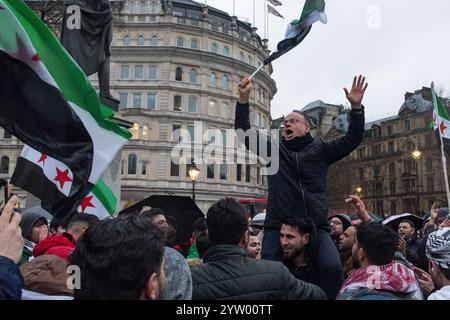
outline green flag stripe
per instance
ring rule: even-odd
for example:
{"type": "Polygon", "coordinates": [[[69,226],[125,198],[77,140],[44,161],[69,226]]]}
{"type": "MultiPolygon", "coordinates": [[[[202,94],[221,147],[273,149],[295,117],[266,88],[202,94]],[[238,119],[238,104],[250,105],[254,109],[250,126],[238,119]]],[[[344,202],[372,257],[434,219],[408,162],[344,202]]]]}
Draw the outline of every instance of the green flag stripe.
{"type": "Polygon", "coordinates": [[[92,189],[91,191],[99,200],[104,206],[107,211],[112,215],[115,211],[116,210],[117,200],[115,196],[112,192],[100,178],[97,183],[92,189]]]}
{"type": "Polygon", "coordinates": [[[41,60],[44,64],[62,92],[66,99],[74,103],[91,114],[102,128],[114,132],[128,140],[132,135],[125,129],[120,127],[108,119],[105,119],[97,94],[82,70],[65,50],[51,31],[47,27],[22,0],[4,0],[4,2],[13,13],[28,35],[41,60]]]}

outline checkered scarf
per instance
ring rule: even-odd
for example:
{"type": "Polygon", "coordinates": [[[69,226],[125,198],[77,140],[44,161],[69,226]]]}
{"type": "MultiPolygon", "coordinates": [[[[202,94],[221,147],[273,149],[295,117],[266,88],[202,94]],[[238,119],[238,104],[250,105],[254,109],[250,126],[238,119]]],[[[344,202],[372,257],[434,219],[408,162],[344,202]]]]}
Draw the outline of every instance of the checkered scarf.
{"type": "Polygon", "coordinates": [[[426,254],[429,259],[434,261],[438,263],[442,268],[446,269],[450,269],[450,228],[445,228],[431,233],[428,237],[426,245],[426,254]]]}
{"type": "Polygon", "coordinates": [[[374,289],[388,291],[395,293],[411,293],[419,289],[418,283],[416,280],[414,272],[402,263],[394,261],[386,265],[380,266],[370,266],[366,268],[360,268],[350,272],[348,278],[345,282],[339,294],[340,296],[347,287],[366,287],[370,289],[374,289]]]}

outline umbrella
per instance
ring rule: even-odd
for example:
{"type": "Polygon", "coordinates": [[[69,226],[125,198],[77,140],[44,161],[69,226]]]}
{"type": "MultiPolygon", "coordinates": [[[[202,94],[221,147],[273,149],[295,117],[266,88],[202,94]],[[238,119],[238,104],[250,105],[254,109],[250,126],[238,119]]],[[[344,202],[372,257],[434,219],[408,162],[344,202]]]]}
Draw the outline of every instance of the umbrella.
{"type": "Polygon", "coordinates": [[[391,227],[396,231],[398,230],[398,226],[401,220],[408,220],[412,222],[414,225],[416,230],[420,230],[421,229],[423,225],[424,219],[416,215],[410,214],[412,213],[404,213],[397,215],[391,216],[387,218],[383,221],[383,224],[391,227]]]}
{"type": "Polygon", "coordinates": [[[135,212],[140,212],[144,206],[149,206],[153,208],[159,208],[163,210],[167,216],[174,217],[176,220],[178,226],[177,233],[177,240],[181,243],[189,241],[193,231],[193,222],[204,215],[193,200],[189,197],[177,196],[153,195],[135,204],[120,212],[119,215],[123,214],[127,214],[135,212]]]}

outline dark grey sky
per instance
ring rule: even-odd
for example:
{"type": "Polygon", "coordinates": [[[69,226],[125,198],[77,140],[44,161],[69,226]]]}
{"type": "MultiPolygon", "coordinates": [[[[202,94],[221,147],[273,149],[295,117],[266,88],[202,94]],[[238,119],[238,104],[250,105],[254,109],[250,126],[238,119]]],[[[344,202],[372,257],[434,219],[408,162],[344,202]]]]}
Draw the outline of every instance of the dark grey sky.
{"type": "MultiPolygon", "coordinates": [[[[326,13],[328,17],[328,24],[316,23],[307,38],[296,48],[273,63],[274,70],[273,77],[277,81],[278,91],[272,102],[272,116],[277,117],[288,113],[294,108],[300,108],[315,100],[320,99],[328,103],[345,104],[346,100],[342,87],[351,85],[353,75],[361,73],[367,76],[369,86],[365,100],[367,120],[373,120],[397,113],[403,101],[405,92],[416,90],[435,82],[436,87],[444,87],[447,95],[450,95],[450,0],[326,0],[326,13]]],[[[299,17],[305,0],[281,0],[284,6],[276,8],[286,19],[269,16],[269,48],[274,51],[278,42],[284,38],[284,33],[288,22],[299,17]]],[[[236,16],[248,18],[249,23],[253,21],[253,0],[236,0],[236,16]]],[[[264,0],[256,0],[256,24],[260,35],[264,36],[264,0]]],[[[208,5],[216,7],[232,14],[233,0],[207,0],[208,5]]]]}

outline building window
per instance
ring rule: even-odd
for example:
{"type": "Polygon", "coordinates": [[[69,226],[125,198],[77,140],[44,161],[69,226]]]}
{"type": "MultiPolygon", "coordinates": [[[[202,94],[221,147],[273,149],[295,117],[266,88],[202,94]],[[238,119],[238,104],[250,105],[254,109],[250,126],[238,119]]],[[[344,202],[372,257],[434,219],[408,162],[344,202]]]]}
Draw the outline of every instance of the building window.
{"type": "Polygon", "coordinates": [[[128,93],[120,93],[119,96],[119,102],[120,100],[119,109],[121,110],[125,110],[123,109],[127,108],[128,97],[128,93]]]}
{"type": "Polygon", "coordinates": [[[259,186],[260,182],[260,167],[255,168],[257,169],[257,183],[259,186]]]}
{"type": "Polygon", "coordinates": [[[178,95],[174,96],[174,103],[173,110],[176,111],[182,111],[182,97],[178,95]]]}
{"type": "Polygon", "coordinates": [[[154,111],[156,108],[156,94],[148,94],[147,97],[147,109],[151,111],[154,111]]]}
{"type": "Polygon", "coordinates": [[[144,36],[140,35],[137,37],[137,45],[139,46],[143,46],[144,44],[144,36]]]}
{"type": "Polygon", "coordinates": [[[221,113],[222,117],[227,118],[229,118],[230,110],[229,104],[225,102],[222,102],[221,105],[221,113]]]}
{"type": "Polygon", "coordinates": [[[189,77],[189,81],[192,83],[196,83],[197,81],[196,76],[197,78],[197,74],[195,68],[191,68],[190,70],[189,77]]]}
{"type": "Polygon", "coordinates": [[[222,180],[226,180],[227,178],[227,165],[225,163],[221,163],[223,164],[220,164],[220,179],[222,180]]]}
{"type": "Polygon", "coordinates": [[[396,193],[396,185],[395,180],[391,180],[389,183],[389,191],[390,195],[395,195],[396,193]]]}
{"type": "Polygon", "coordinates": [[[137,159],[136,155],[132,154],[131,153],[128,157],[128,174],[132,175],[136,174],[136,167],[137,159]]]}
{"type": "Polygon", "coordinates": [[[241,50],[240,52],[240,61],[245,62],[245,56],[243,52],[241,50]]]}
{"type": "Polygon", "coordinates": [[[214,179],[214,162],[210,162],[209,164],[208,162],[207,169],[207,178],[210,179],[214,179]]]}
{"type": "Polygon", "coordinates": [[[396,215],[396,203],[395,201],[391,201],[390,206],[390,214],[392,215],[396,215]]]}
{"type": "Polygon", "coordinates": [[[217,103],[214,101],[210,101],[209,104],[209,114],[214,116],[217,115],[217,103]]]}
{"type": "Polygon", "coordinates": [[[142,130],[142,139],[144,140],[148,140],[149,136],[149,127],[147,125],[143,125],[142,130]]]}
{"type": "Polygon", "coordinates": [[[157,14],[158,9],[157,7],[157,3],[156,1],[152,1],[151,4],[151,14],[157,14]]]}
{"type": "Polygon", "coordinates": [[[188,108],[188,112],[192,113],[196,113],[197,111],[197,98],[193,96],[191,96],[190,98],[189,96],[188,108]]]}
{"type": "Polygon", "coordinates": [[[210,86],[213,87],[217,87],[217,78],[215,73],[213,73],[215,72],[211,73],[210,80],[210,86]]]}
{"type": "Polygon", "coordinates": [[[237,164],[236,171],[236,181],[241,181],[242,173],[242,166],[241,164],[237,164]]]}
{"type": "Polygon", "coordinates": [[[434,190],[434,184],[433,177],[427,177],[427,188],[428,192],[433,192],[434,190]]]}
{"type": "Polygon", "coordinates": [[[187,131],[189,135],[188,139],[187,139],[189,142],[194,143],[195,139],[195,127],[191,125],[187,127],[187,131]]]}
{"type": "Polygon", "coordinates": [[[124,160],[121,160],[121,175],[125,174],[124,173],[125,160],[124,162],[124,160]]]}
{"type": "Polygon", "coordinates": [[[126,46],[130,46],[131,44],[131,40],[130,36],[126,35],[123,39],[123,45],[126,46]]]}
{"type": "Polygon", "coordinates": [[[227,144],[227,141],[226,130],[224,129],[221,130],[222,138],[222,146],[225,148],[227,144]]]}
{"type": "Polygon", "coordinates": [[[380,176],[380,168],[379,166],[375,166],[374,169],[374,177],[376,178],[380,176]]]}
{"type": "Polygon", "coordinates": [[[359,148],[357,152],[358,156],[358,159],[362,159],[365,158],[366,154],[366,150],[365,147],[360,147],[362,148],[359,148]]]}
{"type": "Polygon", "coordinates": [[[151,65],[150,67],[149,65],[149,80],[156,80],[157,78],[157,67],[155,65],[151,65]]]}
{"type": "Polygon", "coordinates": [[[209,128],[208,131],[208,144],[210,145],[215,144],[216,139],[215,138],[215,129],[213,128],[209,128]]]}
{"type": "Polygon", "coordinates": [[[182,140],[181,137],[180,131],[181,129],[181,125],[175,124],[172,127],[172,141],[175,142],[180,142],[182,140]]]}
{"type": "Polygon", "coordinates": [[[121,74],[120,78],[123,79],[129,79],[129,66],[127,65],[122,65],[121,68],[121,74]]]}
{"type": "Polygon", "coordinates": [[[170,164],[170,176],[174,177],[179,176],[179,164],[176,164],[171,161],[170,164]]]}
{"type": "Polygon", "coordinates": [[[191,49],[198,49],[198,41],[196,39],[192,39],[191,42],[191,49]]]}
{"type": "Polygon", "coordinates": [[[250,181],[250,175],[251,177],[250,173],[250,169],[251,169],[249,165],[246,165],[246,175],[245,179],[248,184],[250,181]]]}
{"type": "Polygon", "coordinates": [[[364,179],[364,168],[359,168],[359,177],[362,182],[364,179]]]}
{"type": "Polygon", "coordinates": [[[223,49],[223,55],[228,57],[229,55],[229,48],[225,46],[223,49]]]}
{"type": "Polygon", "coordinates": [[[175,76],[175,80],[178,81],[182,81],[182,79],[183,71],[181,67],[177,67],[176,69],[175,76]]]}
{"type": "Polygon", "coordinates": [[[211,47],[211,52],[215,54],[217,54],[218,47],[216,43],[213,43],[211,47]]]}
{"type": "Polygon", "coordinates": [[[432,171],[433,163],[433,162],[432,158],[426,158],[426,170],[428,171],[432,171]]]}
{"type": "Polygon", "coordinates": [[[253,65],[253,60],[251,56],[249,54],[248,59],[248,64],[253,65]]]}
{"type": "Polygon", "coordinates": [[[7,139],[8,139],[12,138],[12,134],[6,130],[4,130],[4,138],[7,139]]]}
{"type": "Polygon", "coordinates": [[[407,132],[411,130],[411,123],[410,119],[406,119],[404,123],[405,123],[405,132],[407,132]]]}
{"type": "Polygon", "coordinates": [[[141,161],[141,173],[143,176],[147,175],[147,166],[148,162],[146,161],[141,161]]]}
{"type": "Polygon", "coordinates": [[[388,136],[392,136],[394,134],[393,127],[392,126],[388,126],[387,130],[388,134],[388,136]]]}
{"type": "Polygon", "coordinates": [[[150,43],[151,46],[157,46],[158,44],[158,37],[155,35],[154,34],[151,38],[150,43]]]}
{"type": "Polygon", "coordinates": [[[395,175],[395,163],[390,163],[389,166],[389,176],[394,177],[395,175]]]}
{"type": "Polygon", "coordinates": [[[381,155],[381,146],[379,145],[374,145],[372,148],[372,157],[376,157],[381,155]]]}
{"type": "Polygon", "coordinates": [[[140,12],[141,14],[145,14],[146,12],[146,1],[141,1],[140,4],[140,12]]]}
{"type": "Polygon", "coordinates": [[[222,80],[222,89],[224,90],[228,90],[228,77],[227,75],[223,75],[222,80]]]}
{"type": "Polygon", "coordinates": [[[184,47],[184,39],[182,37],[178,37],[176,41],[176,46],[179,47],[184,47]]]}
{"type": "Polygon", "coordinates": [[[139,125],[136,123],[134,123],[133,127],[129,129],[129,130],[132,135],[131,139],[134,140],[140,139],[139,138],[139,125]]]}
{"type": "Polygon", "coordinates": [[[388,145],[388,152],[390,153],[394,153],[394,144],[393,142],[389,142],[388,145]]]}
{"type": "Polygon", "coordinates": [[[131,14],[135,14],[136,12],[136,4],[133,0],[131,3],[130,1],[129,8],[129,13],[131,14]]]}
{"type": "Polygon", "coordinates": [[[9,173],[9,158],[5,156],[1,158],[0,165],[0,173],[7,174],[9,173]]]}
{"type": "Polygon", "coordinates": [[[142,80],[143,78],[143,66],[141,65],[136,65],[135,68],[135,79],[138,80],[142,80]]]}
{"type": "Polygon", "coordinates": [[[141,108],[142,102],[142,94],[140,93],[136,93],[134,94],[133,95],[133,108],[141,108]]]}

